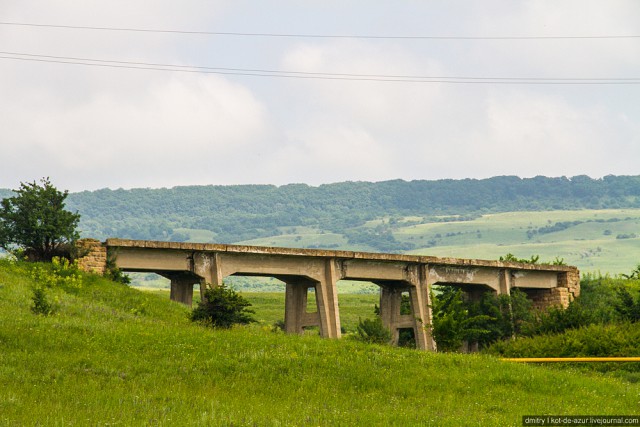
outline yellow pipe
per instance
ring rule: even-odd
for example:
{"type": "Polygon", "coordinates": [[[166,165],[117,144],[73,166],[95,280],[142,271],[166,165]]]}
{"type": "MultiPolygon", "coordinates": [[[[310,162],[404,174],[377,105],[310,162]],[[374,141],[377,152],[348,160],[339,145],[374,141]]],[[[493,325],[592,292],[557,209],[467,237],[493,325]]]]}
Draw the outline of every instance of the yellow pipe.
{"type": "Polygon", "coordinates": [[[562,358],[502,358],[501,361],[529,363],[530,362],[543,362],[541,363],[550,362],[640,362],[640,357],[566,357],[562,358]]]}

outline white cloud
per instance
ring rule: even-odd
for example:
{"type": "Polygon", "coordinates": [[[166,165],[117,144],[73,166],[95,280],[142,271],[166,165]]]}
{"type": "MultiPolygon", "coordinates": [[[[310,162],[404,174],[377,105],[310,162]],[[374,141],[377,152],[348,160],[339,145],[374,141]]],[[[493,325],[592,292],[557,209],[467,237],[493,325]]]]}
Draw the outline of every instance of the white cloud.
{"type": "Polygon", "coordinates": [[[332,182],[350,180],[355,176],[362,180],[371,180],[388,179],[393,177],[389,163],[389,148],[378,143],[367,131],[356,125],[352,126],[337,126],[333,123],[324,125],[317,123],[309,129],[304,128],[299,131],[287,135],[289,143],[272,158],[268,166],[270,176],[279,183],[290,182],[306,182],[314,184],[320,184],[326,182],[326,177],[332,177],[332,182]]]}
{"type": "MultiPolygon", "coordinates": [[[[36,170],[46,170],[53,176],[52,166],[64,170],[66,175],[75,177],[67,185],[77,189],[83,185],[100,186],[99,182],[112,182],[126,186],[133,176],[138,185],[151,186],[197,183],[202,180],[221,179],[229,166],[228,162],[219,163],[219,159],[236,160],[270,134],[267,114],[260,102],[245,88],[214,76],[190,76],[177,79],[168,75],[165,79],[155,80],[148,84],[137,88],[135,96],[108,90],[97,90],[89,97],[71,106],[51,97],[33,98],[28,102],[23,101],[20,109],[10,108],[1,112],[5,121],[4,133],[6,140],[20,140],[19,146],[2,146],[2,153],[7,155],[17,148],[21,158],[30,164],[29,174],[36,170]]],[[[20,163],[7,168],[23,168],[20,163]]]]}
{"type": "MultiPolygon", "coordinates": [[[[339,116],[345,116],[352,120],[363,121],[370,125],[381,125],[401,128],[422,118],[440,102],[441,91],[439,84],[424,84],[389,82],[319,80],[310,82],[295,82],[288,84],[293,90],[302,88],[302,93],[297,97],[306,99],[310,107],[339,116]]],[[[299,44],[287,53],[283,60],[283,68],[296,71],[337,73],[382,76],[441,75],[445,73],[440,63],[434,59],[417,57],[414,53],[394,43],[371,43],[347,41],[322,44],[299,44]]]]}
{"type": "Polygon", "coordinates": [[[632,133],[632,129],[600,106],[587,107],[571,105],[560,96],[545,95],[526,90],[507,90],[505,91],[494,91],[488,99],[485,144],[476,148],[473,154],[479,158],[489,157],[481,151],[491,153],[491,166],[505,174],[516,174],[522,176],[533,176],[539,174],[557,176],[590,173],[597,176],[606,175],[615,162],[625,162],[624,158],[640,154],[640,147],[630,147],[624,143],[624,138],[632,133]]]}
{"type": "MultiPolygon", "coordinates": [[[[306,182],[315,184],[344,180],[421,179],[483,177],[501,174],[594,175],[637,173],[636,159],[640,156],[640,112],[636,86],[528,86],[454,85],[267,78],[186,74],[0,60],[0,187],[16,187],[18,182],[50,175],[58,185],[72,189],[222,183],[271,183],[306,182]]],[[[209,66],[383,75],[460,76],[635,77],[640,66],[640,45],[636,40],[472,41],[245,38],[12,27],[0,25],[0,50],[76,57],[209,66]]],[[[113,2],[58,0],[49,2],[8,0],[0,3],[3,20],[56,24],[251,32],[419,35],[546,35],[635,34],[640,20],[640,3],[633,1],[529,1],[493,0],[477,4],[446,1],[404,4],[378,2],[363,10],[361,5],[348,3],[315,5],[286,2],[278,4],[199,0],[146,2],[118,0],[113,2]]]]}

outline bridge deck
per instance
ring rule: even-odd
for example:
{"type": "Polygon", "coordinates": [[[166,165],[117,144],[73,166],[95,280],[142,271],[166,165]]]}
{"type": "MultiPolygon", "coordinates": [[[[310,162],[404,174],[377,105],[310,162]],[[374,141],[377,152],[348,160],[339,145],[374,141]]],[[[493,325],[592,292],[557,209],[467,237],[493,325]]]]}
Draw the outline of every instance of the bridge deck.
{"type": "Polygon", "coordinates": [[[135,240],[111,238],[106,241],[107,248],[125,247],[130,248],[165,249],[184,251],[212,252],[246,254],[282,255],[287,256],[329,258],[346,260],[351,259],[397,262],[451,266],[480,267],[506,268],[514,270],[527,270],[565,272],[575,271],[576,267],[563,265],[535,264],[506,261],[487,260],[400,254],[314,249],[271,247],[225,244],[198,243],[135,240]]]}

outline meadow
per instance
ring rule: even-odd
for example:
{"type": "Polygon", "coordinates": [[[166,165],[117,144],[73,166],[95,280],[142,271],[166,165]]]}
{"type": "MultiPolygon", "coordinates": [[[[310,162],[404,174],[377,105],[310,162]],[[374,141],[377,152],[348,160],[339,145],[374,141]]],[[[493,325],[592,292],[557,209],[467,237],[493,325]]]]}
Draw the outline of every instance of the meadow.
{"type": "MultiPolygon", "coordinates": [[[[484,259],[497,259],[510,253],[519,258],[529,259],[533,255],[540,255],[540,262],[552,262],[557,259],[578,267],[582,274],[599,274],[615,276],[628,273],[640,264],[640,209],[609,209],[597,210],[514,212],[483,215],[471,220],[455,221],[449,216],[438,222],[421,223],[422,217],[383,218],[368,222],[364,227],[373,228],[383,225],[392,228],[394,237],[401,242],[410,242],[418,247],[406,253],[433,256],[484,259]],[[556,231],[542,232],[538,230],[552,230],[556,224],[572,224],[556,231]]],[[[350,245],[342,234],[321,232],[314,227],[281,227],[281,235],[243,241],[238,243],[261,246],[335,248],[349,250],[371,251],[375,250],[365,245],[350,245]]],[[[272,278],[243,278],[231,277],[227,281],[238,290],[253,292],[271,292],[284,290],[284,283],[272,278]]],[[[133,285],[147,288],[168,288],[169,280],[153,274],[132,274],[133,285]]],[[[340,281],[338,290],[342,293],[377,293],[377,286],[367,282],[340,281]]],[[[189,241],[198,242],[209,241],[211,236],[202,230],[179,229],[186,234],[192,233],[189,241]]]]}
{"type": "MultiPolygon", "coordinates": [[[[188,321],[189,309],[155,293],[145,292],[92,275],[82,275],[82,280],[67,286],[47,288],[47,294],[56,309],[48,316],[34,314],[31,309],[34,283],[33,266],[0,259],[0,385],[0,425],[36,425],[43,426],[82,425],[232,425],[298,426],[303,425],[413,425],[458,426],[464,425],[519,426],[524,414],[637,414],[640,397],[640,384],[596,374],[506,363],[492,356],[424,353],[408,349],[363,344],[352,339],[324,340],[314,335],[292,336],[273,330],[271,322],[282,315],[282,294],[246,294],[253,300],[260,323],[230,330],[213,330],[188,321]]],[[[351,299],[341,295],[342,303],[354,306],[351,319],[345,318],[343,324],[350,325],[359,315],[370,313],[371,295],[356,295],[351,299]]]]}
{"type": "MultiPolygon", "coordinates": [[[[379,294],[375,293],[355,294],[339,293],[339,304],[341,324],[342,328],[348,333],[353,333],[356,329],[358,322],[362,319],[372,318],[374,315],[375,305],[379,303],[379,294]]],[[[254,316],[260,325],[267,327],[272,326],[284,320],[285,296],[284,292],[241,292],[241,295],[247,299],[252,305],[251,309],[255,311],[254,316]]],[[[147,289],[146,291],[167,299],[169,298],[169,291],[162,289],[147,289]]],[[[194,305],[200,300],[199,291],[194,291],[194,305]]],[[[309,308],[311,309],[313,302],[313,293],[310,293],[309,308]]],[[[317,335],[317,330],[312,333],[317,335]]]]}
{"type": "MultiPolygon", "coordinates": [[[[614,275],[629,272],[640,263],[640,209],[616,209],[586,210],[512,212],[483,215],[471,220],[459,221],[447,216],[440,222],[421,223],[422,217],[387,217],[368,222],[364,227],[374,228],[382,226],[390,229],[396,240],[414,244],[415,248],[407,253],[449,257],[495,259],[510,253],[520,258],[528,258],[532,255],[540,255],[540,260],[550,262],[558,258],[570,265],[574,265],[584,272],[597,272],[614,275]],[[556,224],[565,224],[554,228],[556,224]]],[[[353,250],[372,250],[364,245],[348,245],[343,235],[322,233],[316,229],[301,227],[284,227],[281,235],[244,241],[243,244],[290,247],[336,247],[353,250]]]]}

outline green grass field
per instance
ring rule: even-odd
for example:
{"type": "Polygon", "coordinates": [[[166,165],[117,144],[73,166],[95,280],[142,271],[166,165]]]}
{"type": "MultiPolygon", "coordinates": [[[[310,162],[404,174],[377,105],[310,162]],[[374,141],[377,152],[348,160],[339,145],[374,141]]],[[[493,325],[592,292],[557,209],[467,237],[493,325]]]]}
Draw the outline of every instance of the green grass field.
{"type": "Polygon", "coordinates": [[[398,239],[416,242],[422,240],[436,240],[436,247],[415,249],[412,253],[470,258],[495,259],[510,252],[520,258],[528,258],[532,255],[540,255],[541,261],[552,261],[556,258],[561,258],[568,264],[577,266],[582,272],[599,272],[613,274],[627,273],[640,263],[640,210],[621,209],[615,210],[555,211],[545,212],[517,212],[487,215],[472,221],[456,223],[443,223],[416,225],[400,229],[397,233],[398,239]],[[526,232],[566,221],[581,221],[581,223],[563,230],[544,234],[537,234],[529,238],[526,232]],[[634,238],[617,238],[625,235],[630,236],[634,234],[638,236],[634,238]],[[443,237],[435,238],[438,234],[443,237]]]}
{"type": "MultiPolygon", "coordinates": [[[[640,209],[609,209],[601,210],[548,211],[488,214],[471,221],[440,222],[403,226],[404,221],[420,221],[419,217],[402,218],[394,225],[393,232],[395,238],[400,241],[413,243],[417,248],[408,253],[438,256],[449,256],[465,258],[496,259],[509,253],[521,258],[528,258],[532,255],[540,255],[541,261],[552,261],[558,257],[585,272],[598,272],[613,274],[627,273],[640,263],[640,209]],[[544,234],[539,233],[529,237],[526,232],[564,222],[582,221],[582,223],[563,230],[544,234]]],[[[316,230],[305,228],[287,227],[287,234],[242,242],[246,244],[291,247],[300,247],[337,245],[338,249],[357,250],[371,250],[365,246],[348,245],[342,235],[320,233],[316,230]]],[[[368,228],[388,222],[388,218],[369,222],[368,228]]]]}
{"type": "MultiPolygon", "coordinates": [[[[353,333],[360,319],[370,318],[374,317],[374,306],[379,303],[379,294],[345,294],[343,293],[339,295],[339,304],[341,319],[341,325],[347,333],[353,333]]],[[[247,299],[252,305],[251,309],[255,311],[255,318],[261,326],[273,326],[276,322],[284,320],[285,295],[283,292],[241,292],[241,295],[247,299]]],[[[167,299],[169,298],[169,291],[152,289],[148,291],[167,299]]],[[[199,301],[199,292],[194,292],[194,301],[199,301]]],[[[313,304],[313,294],[310,294],[309,309],[312,309],[311,304],[313,304]]]]}
{"type": "MultiPolygon", "coordinates": [[[[46,294],[58,309],[50,316],[37,315],[31,312],[33,280],[27,265],[0,261],[0,425],[25,426],[109,425],[114,426],[151,425],[271,426],[346,425],[520,426],[524,414],[637,414],[640,397],[640,385],[599,375],[506,363],[489,356],[437,354],[384,346],[366,345],[349,339],[325,340],[315,336],[291,336],[271,331],[270,322],[283,314],[282,294],[250,294],[262,323],[226,331],[208,329],[187,321],[188,308],[157,295],[110,282],[96,276],[83,276],[83,282],[68,288],[50,288],[46,294]]],[[[358,295],[351,298],[341,295],[341,303],[354,308],[342,323],[350,325],[363,313],[369,313],[374,297],[358,295]]]]}

